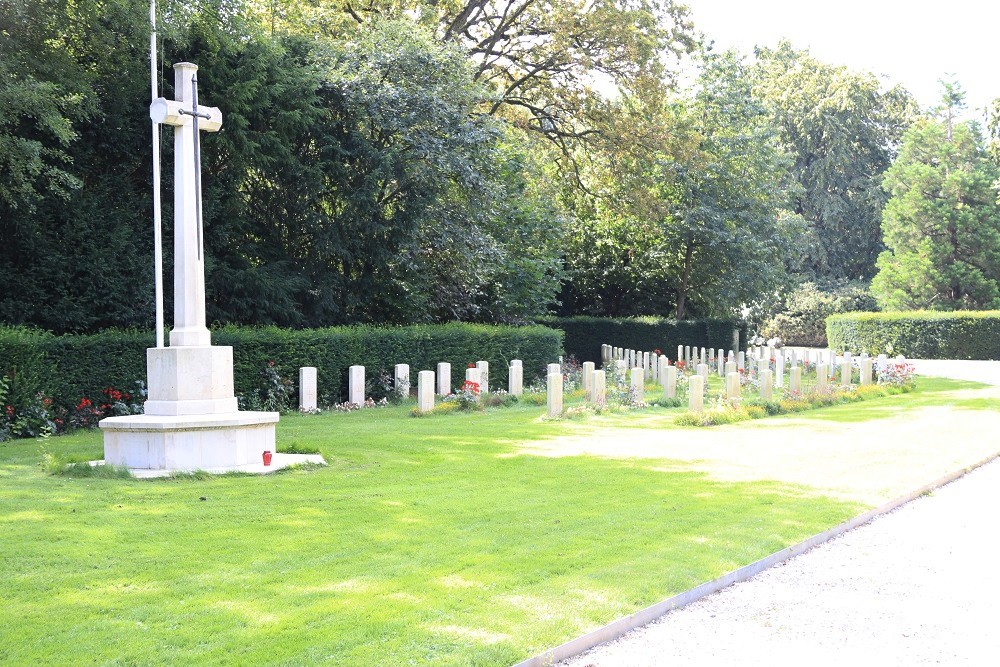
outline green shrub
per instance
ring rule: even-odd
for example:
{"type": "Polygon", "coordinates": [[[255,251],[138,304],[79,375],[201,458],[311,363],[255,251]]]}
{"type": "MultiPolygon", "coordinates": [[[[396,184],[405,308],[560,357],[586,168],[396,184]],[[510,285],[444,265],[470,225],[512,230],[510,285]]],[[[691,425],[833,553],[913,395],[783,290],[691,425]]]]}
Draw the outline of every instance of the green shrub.
{"type": "Polygon", "coordinates": [[[538,318],[537,323],[565,332],[564,347],[567,355],[571,355],[582,361],[601,361],[601,344],[608,344],[618,347],[645,351],[659,349],[670,358],[675,358],[677,345],[734,349],[746,347],[746,330],[735,321],[717,320],[675,320],[652,317],[620,318],[578,317],[554,317],[538,318]]]}
{"type": "MultiPolygon", "coordinates": [[[[294,384],[293,404],[297,404],[297,367],[316,366],[320,401],[330,405],[346,400],[348,367],[355,364],[366,366],[366,377],[376,377],[380,370],[392,373],[395,363],[409,363],[413,382],[419,370],[435,370],[438,362],[452,363],[452,384],[461,385],[467,364],[481,360],[489,361],[491,388],[506,388],[509,359],[522,359],[526,384],[541,377],[547,363],[554,362],[562,353],[562,332],[540,326],[516,327],[453,323],[402,327],[339,327],[319,329],[289,330],[272,327],[260,328],[227,327],[212,331],[213,344],[234,348],[234,377],[236,393],[244,397],[259,396],[278,380],[263,372],[272,360],[294,384]]],[[[60,408],[71,411],[83,397],[98,404],[109,386],[132,390],[136,382],[146,379],[145,349],[154,345],[153,334],[130,331],[107,331],[90,335],[56,335],[20,328],[0,327],[0,373],[11,377],[7,400],[27,405],[42,391],[60,408]]]]}
{"type": "Polygon", "coordinates": [[[766,338],[780,337],[785,344],[818,347],[827,347],[826,318],[833,314],[858,311],[878,311],[876,302],[863,283],[849,283],[827,287],[818,286],[808,281],[791,293],[775,314],[762,325],[761,334],[766,338]]]}
{"type": "Polygon", "coordinates": [[[832,316],[826,321],[830,348],[860,353],[896,355],[901,354],[911,358],[938,359],[967,359],[990,360],[1000,359],[1000,311],[967,311],[949,312],[927,311],[910,311],[889,313],[855,313],[832,316]]]}

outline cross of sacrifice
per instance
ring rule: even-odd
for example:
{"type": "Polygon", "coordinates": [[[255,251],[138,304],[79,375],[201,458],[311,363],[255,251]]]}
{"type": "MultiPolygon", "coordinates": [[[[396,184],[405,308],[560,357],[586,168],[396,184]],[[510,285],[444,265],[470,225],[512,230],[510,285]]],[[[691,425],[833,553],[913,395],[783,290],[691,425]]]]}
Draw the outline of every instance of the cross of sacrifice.
{"type": "Polygon", "coordinates": [[[174,126],[174,321],[170,336],[170,346],[209,346],[211,342],[210,333],[206,325],[203,239],[201,212],[200,153],[200,131],[217,132],[222,126],[222,114],[218,108],[197,105],[197,65],[185,62],[174,64],[175,80],[175,100],[168,100],[162,97],[155,99],[150,105],[150,117],[154,122],[174,126]]]}

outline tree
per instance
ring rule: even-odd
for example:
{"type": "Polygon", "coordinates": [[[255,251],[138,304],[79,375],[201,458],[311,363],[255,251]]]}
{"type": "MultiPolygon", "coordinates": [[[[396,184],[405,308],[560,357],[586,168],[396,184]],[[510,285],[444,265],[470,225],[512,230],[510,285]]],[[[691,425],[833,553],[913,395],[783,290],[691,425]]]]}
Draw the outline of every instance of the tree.
{"type": "Polygon", "coordinates": [[[571,304],[589,303],[615,314],[663,314],[670,309],[678,319],[697,316],[739,316],[745,308],[758,309],[786,280],[789,259],[794,252],[790,237],[797,219],[782,209],[789,197],[787,160],[768,124],[767,111],[752,97],[744,65],[734,53],[728,53],[708,57],[692,95],[680,95],[645,106],[637,99],[619,115],[629,123],[629,130],[616,132],[618,144],[607,148],[602,202],[590,212],[582,208],[583,220],[574,236],[583,252],[568,251],[570,286],[564,298],[571,304]]]}
{"type": "Polygon", "coordinates": [[[809,226],[808,248],[804,261],[805,273],[815,279],[870,279],[875,272],[875,261],[882,248],[880,216],[886,197],[880,183],[893,158],[903,132],[917,111],[911,96],[899,86],[886,91],[874,75],[827,64],[783,41],[774,49],[757,49],[757,66],[753,69],[754,93],[772,109],[774,123],[787,150],[795,157],[791,170],[801,187],[791,210],[805,218],[809,226]]]}
{"type": "Polygon", "coordinates": [[[579,176],[578,148],[603,130],[608,107],[603,91],[613,88],[660,97],[671,87],[678,58],[695,50],[697,40],[685,6],[673,0],[453,0],[442,2],[435,0],[262,0],[253,3],[263,24],[294,33],[322,33],[349,41],[363,36],[372,21],[413,17],[442,43],[460,47],[474,63],[473,79],[484,84],[490,95],[482,101],[482,110],[524,131],[545,137],[560,149],[556,156],[565,172],[579,176]]]}
{"type": "Polygon", "coordinates": [[[992,308],[1000,306],[1000,208],[997,204],[994,184],[1000,176],[1000,169],[987,156],[983,138],[977,125],[970,122],[955,122],[955,108],[962,100],[952,87],[945,92],[945,104],[938,114],[918,120],[905,134],[899,156],[885,175],[885,187],[890,196],[884,211],[882,224],[887,248],[878,259],[878,273],[872,282],[872,293],[884,309],[923,308],[942,310],[992,308]]]}

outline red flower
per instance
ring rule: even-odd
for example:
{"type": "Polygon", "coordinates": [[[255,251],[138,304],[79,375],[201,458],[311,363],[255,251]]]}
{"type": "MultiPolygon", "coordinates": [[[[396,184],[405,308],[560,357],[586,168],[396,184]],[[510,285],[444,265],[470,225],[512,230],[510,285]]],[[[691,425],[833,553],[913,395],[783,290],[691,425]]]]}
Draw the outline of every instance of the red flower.
{"type": "Polygon", "coordinates": [[[466,380],[463,385],[462,390],[465,391],[469,391],[477,395],[480,391],[480,384],[472,381],[466,380]]]}
{"type": "Polygon", "coordinates": [[[274,367],[275,365],[275,361],[273,360],[269,360],[268,362],[268,366],[270,367],[274,367]]]}
{"type": "Polygon", "coordinates": [[[467,367],[467,368],[472,369],[477,367],[475,363],[472,363],[470,362],[467,367]]]}
{"type": "Polygon", "coordinates": [[[13,417],[15,411],[13,406],[12,405],[8,405],[4,407],[7,414],[9,417],[13,417]]]}

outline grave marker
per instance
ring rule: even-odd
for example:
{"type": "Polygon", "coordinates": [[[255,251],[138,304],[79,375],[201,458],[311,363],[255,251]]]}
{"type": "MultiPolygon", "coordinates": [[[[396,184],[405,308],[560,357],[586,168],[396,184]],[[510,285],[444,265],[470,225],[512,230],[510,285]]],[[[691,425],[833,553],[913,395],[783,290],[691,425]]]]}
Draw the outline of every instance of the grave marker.
{"type": "Polygon", "coordinates": [[[438,395],[445,396],[452,393],[451,372],[451,364],[447,362],[441,362],[437,364],[437,391],[438,395]]]}
{"type": "Polygon", "coordinates": [[[432,411],[434,407],[435,375],[433,371],[426,370],[418,372],[417,403],[417,408],[419,412],[424,413],[432,411]]]}
{"type": "Polygon", "coordinates": [[[299,371],[299,407],[300,411],[309,412],[317,411],[317,369],[314,367],[301,367],[299,371]]]}
{"type": "Polygon", "coordinates": [[[363,406],[365,402],[365,367],[360,365],[353,365],[349,367],[348,400],[349,402],[358,406],[363,406]]]}
{"type": "MultiPolygon", "coordinates": [[[[703,375],[692,375],[688,380],[689,386],[689,411],[699,413],[703,412],[704,406],[704,391],[705,381],[703,375]]],[[[699,367],[703,366],[708,367],[704,364],[699,364],[699,367]]]]}

